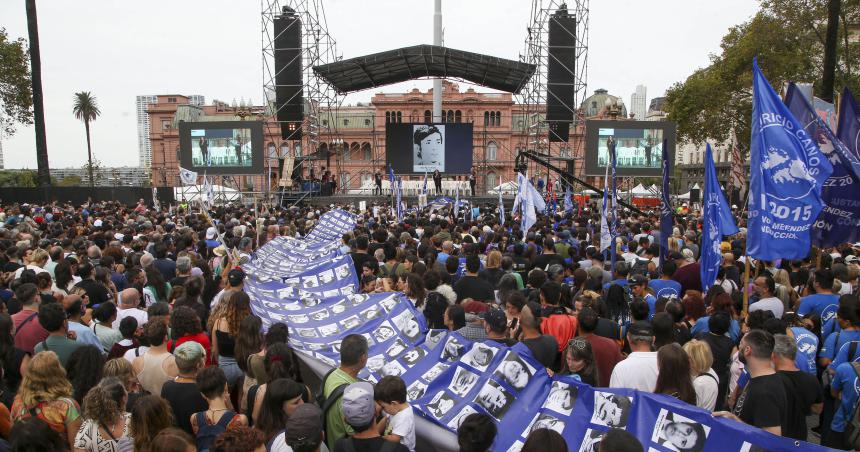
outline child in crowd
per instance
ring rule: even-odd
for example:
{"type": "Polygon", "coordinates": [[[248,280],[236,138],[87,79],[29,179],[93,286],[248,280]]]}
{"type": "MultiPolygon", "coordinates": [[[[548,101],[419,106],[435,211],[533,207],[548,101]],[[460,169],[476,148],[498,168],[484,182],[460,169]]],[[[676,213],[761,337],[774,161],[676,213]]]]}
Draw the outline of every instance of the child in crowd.
{"type": "Polygon", "coordinates": [[[374,389],[374,397],[376,401],[387,415],[387,422],[381,423],[380,432],[385,440],[402,444],[412,452],[414,452],[416,444],[414,415],[411,407],[406,401],[406,387],[404,382],[399,376],[385,376],[377,383],[374,389]]]}

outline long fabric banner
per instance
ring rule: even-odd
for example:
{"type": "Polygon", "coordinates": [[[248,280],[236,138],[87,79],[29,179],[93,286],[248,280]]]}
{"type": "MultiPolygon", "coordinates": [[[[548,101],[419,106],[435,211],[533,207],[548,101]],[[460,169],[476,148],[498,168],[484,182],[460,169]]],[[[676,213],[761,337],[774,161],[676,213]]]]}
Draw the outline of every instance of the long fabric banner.
{"type": "Polygon", "coordinates": [[[357,294],[357,277],[351,259],[339,250],[339,237],[356,226],[351,214],[335,210],[322,216],[317,227],[305,239],[279,238],[264,245],[245,268],[249,275],[246,285],[254,313],[262,318],[265,328],[280,321],[289,325],[291,345],[298,353],[331,367],[338,364],[340,342],[347,334],[361,334],[369,341],[368,364],[358,377],[374,383],[387,374],[400,376],[407,385],[407,396],[416,414],[454,434],[464,416],[477,412],[487,413],[499,424],[493,451],[519,451],[532,429],[549,428],[560,433],[575,452],[595,452],[604,433],[613,427],[622,428],[635,435],[648,451],[699,451],[826,450],[814,445],[781,438],[737,422],[713,418],[709,412],[665,396],[624,389],[593,388],[570,376],[550,376],[522,343],[509,347],[493,341],[472,342],[456,333],[440,330],[428,330],[424,317],[408,298],[399,293],[357,294]]]}

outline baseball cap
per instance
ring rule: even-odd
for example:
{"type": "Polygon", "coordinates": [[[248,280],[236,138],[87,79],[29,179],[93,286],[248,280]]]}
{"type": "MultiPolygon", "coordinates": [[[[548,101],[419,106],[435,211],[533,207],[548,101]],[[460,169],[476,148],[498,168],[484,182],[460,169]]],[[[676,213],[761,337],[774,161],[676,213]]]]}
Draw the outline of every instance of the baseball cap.
{"type": "Polygon", "coordinates": [[[322,438],[321,434],[323,429],[322,420],[322,411],[314,404],[307,403],[299,405],[293,413],[287,420],[285,425],[286,429],[286,441],[290,446],[305,445],[312,445],[321,442],[322,438]]]}
{"type": "Polygon", "coordinates": [[[480,314],[479,313],[479,317],[485,321],[493,330],[500,330],[504,329],[507,325],[507,319],[505,313],[498,309],[491,309],[480,314]]]}
{"type": "Polygon", "coordinates": [[[632,336],[653,336],[653,331],[650,323],[643,321],[639,321],[631,324],[628,328],[628,334],[632,336]]]}
{"type": "Polygon", "coordinates": [[[648,279],[643,275],[639,274],[634,274],[633,276],[629,278],[629,281],[630,285],[645,285],[648,283],[648,279]]]}
{"type": "Polygon", "coordinates": [[[375,415],[374,388],[369,382],[359,382],[348,385],[344,391],[342,398],[342,412],[347,423],[352,426],[362,426],[370,424],[375,415]]]}
{"type": "Polygon", "coordinates": [[[242,269],[238,268],[233,268],[235,269],[230,270],[227,277],[229,284],[233,287],[240,285],[244,281],[246,274],[242,269]]]}
{"type": "Polygon", "coordinates": [[[669,254],[669,259],[674,260],[685,259],[685,257],[679,252],[676,251],[669,254]]]}
{"type": "Polygon", "coordinates": [[[210,227],[206,230],[206,234],[205,236],[206,240],[214,240],[217,234],[217,229],[214,227],[210,227]]]}
{"type": "Polygon", "coordinates": [[[96,227],[101,227],[103,223],[101,219],[97,219],[93,222],[93,226],[96,227]]]}

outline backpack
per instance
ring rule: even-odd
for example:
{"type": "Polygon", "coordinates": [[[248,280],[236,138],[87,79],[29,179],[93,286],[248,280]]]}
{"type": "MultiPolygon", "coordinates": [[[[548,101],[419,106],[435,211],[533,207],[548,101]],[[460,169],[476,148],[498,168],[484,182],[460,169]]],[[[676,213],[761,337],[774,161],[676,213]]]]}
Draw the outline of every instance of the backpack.
{"type": "Polygon", "coordinates": [[[380,267],[380,271],[383,277],[389,277],[396,278],[397,274],[396,273],[400,265],[400,262],[396,262],[389,272],[388,267],[387,265],[383,265],[380,267]]]}
{"type": "Polygon", "coordinates": [[[248,390],[246,397],[246,416],[248,420],[249,427],[253,427],[253,410],[256,396],[260,386],[259,383],[251,386],[248,390]]]}
{"type": "MultiPolygon", "coordinates": [[[[338,440],[336,444],[335,450],[339,449],[348,452],[358,452],[354,445],[352,437],[346,437],[338,440]]],[[[390,441],[384,441],[383,445],[380,447],[379,452],[393,452],[399,443],[394,442],[390,441]]]]}
{"type": "Polygon", "coordinates": [[[217,436],[227,430],[227,427],[236,415],[233,411],[226,410],[216,424],[212,425],[208,424],[206,419],[205,412],[199,412],[195,414],[197,420],[198,430],[196,434],[196,445],[199,452],[208,452],[217,436]]]}
{"type": "Polygon", "coordinates": [[[321,381],[320,387],[318,392],[315,396],[317,404],[320,408],[322,412],[323,431],[327,431],[327,416],[328,412],[342,396],[348,384],[344,383],[336,387],[328,397],[325,396],[324,390],[328,377],[338,368],[333,368],[327,372],[321,381]]]}
{"type": "MultiPolygon", "coordinates": [[[[848,448],[856,450],[856,449],[860,449],[860,403],[855,403],[852,415],[846,424],[845,430],[844,443],[848,448]]],[[[858,378],[860,378],[860,363],[856,362],[851,362],[851,366],[858,378]]]]}

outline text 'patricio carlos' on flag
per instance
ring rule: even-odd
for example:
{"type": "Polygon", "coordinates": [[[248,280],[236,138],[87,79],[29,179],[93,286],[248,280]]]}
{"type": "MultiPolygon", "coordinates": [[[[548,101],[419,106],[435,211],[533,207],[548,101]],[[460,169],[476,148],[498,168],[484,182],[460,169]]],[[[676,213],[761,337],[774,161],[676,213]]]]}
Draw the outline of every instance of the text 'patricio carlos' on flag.
{"type": "Polygon", "coordinates": [[[808,256],[811,243],[811,227],[822,209],[821,188],[833,170],[826,155],[822,153],[814,137],[809,135],[798,120],[793,116],[770,85],[754,60],[753,67],[753,101],[750,166],[749,227],[747,243],[748,253],[751,257],[765,260],[788,259],[801,259],[808,256]]]}

